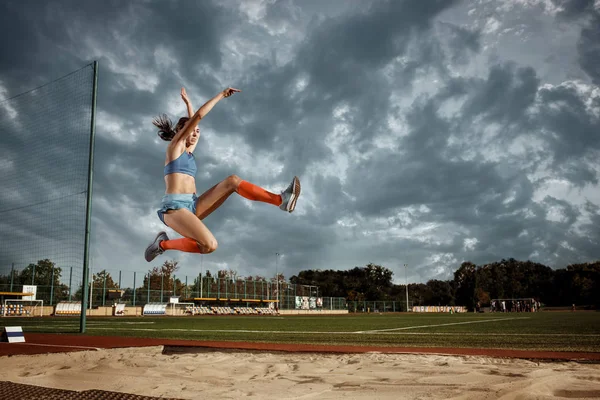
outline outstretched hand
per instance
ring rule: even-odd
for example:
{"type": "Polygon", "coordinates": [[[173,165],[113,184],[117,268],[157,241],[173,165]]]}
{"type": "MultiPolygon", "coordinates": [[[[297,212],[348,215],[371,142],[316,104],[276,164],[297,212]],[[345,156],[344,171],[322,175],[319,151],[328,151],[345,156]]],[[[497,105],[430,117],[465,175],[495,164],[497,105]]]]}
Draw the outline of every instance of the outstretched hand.
{"type": "Polygon", "coordinates": [[[224,97],[226,98],[231,96],[232,95],[237,92],[241,92],[242,91],[234,88],[227,88],[222,92],[224,97]]]}
{"type": "Polygon", "coordinates": [[[184,87],[182,87],[181,90],[181,96],[183,100],[186,104],[189,103],[189,99],[186,91],[184,87]]]}

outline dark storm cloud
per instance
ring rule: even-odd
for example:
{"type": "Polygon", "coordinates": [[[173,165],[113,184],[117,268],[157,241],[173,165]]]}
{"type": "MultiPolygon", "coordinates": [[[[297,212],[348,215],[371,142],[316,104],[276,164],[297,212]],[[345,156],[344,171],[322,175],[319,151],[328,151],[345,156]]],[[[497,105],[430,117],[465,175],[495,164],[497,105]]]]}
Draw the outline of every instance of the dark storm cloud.
{"type": "Polygon", "coordinates": [[[518,67],[513,64],[492,65],[484,83],[475,88],[474,94],[465,105],[463,112],[464,119],[482,116],[491,122],[506,124],[517,123],[522,119],[524,114],[533,103],[540,83],[533,68],[527,67],[518,67]]]}
{"type": "Polygon", "coordinates": [[[553,3],[561,8],[556,17],[571,24],[580,20],[583,25],[577,47],[580,67],[590,78],[595,85],[600,85],[600,12],[595,5],[595,0],[553,0],[553,3]]]}
{"type": "Polygon", "coordinates": [[[522,208],[516,208],[509,214],[491,216],[488,226],[480,222],[475,228],[475,232],[480,244],[476,245],[476,251],[480,251],[482,256],[487,257],[491,255],[502,257],[501,254],[512,254],[522,258],[527,258],[536,250],[547,254],[540,256],[545,258],[544,262],[554,261],[551,256],[552,252],[543,251],[545,247],[555,247],[570,237],[569,231],[580,213],[570,204],[547,195],[539,204],[531,201],[522,208]],[[549,220],[549,211],[554,208],[560,209],[560,221],[549,220]]]}
{"type": "MultiPolygon", "coordinates": [[[[222,32],[226,29],[224,10],[210,2],[197,3],[182,1],[130,3],[112,0],[101,3],[88,1],[84,2],[67,0],[45,2],[41,8],[40,3],[34,0],[12,1],[3,2],[3,32],[21,40],[2,44],[13,54],[18,53],[24,56],[12,60],[18,63],[20,59],[38,64],[42,62],[56,62],[55,58],[45,57],[62,49],[61,56],[69,49],[71,43],[88,38],[93,39],[111,49],[115,49],[131,40],[143,50],[148,50],[146,62],[152,58],[154,47],[162,44],[175,51],[174,58],[184,60],[194,56],[201,56],[209,66],[219,68],[221,61],[219,47],[222,32]],[[19,51],[19,44],[31,50],[26,52],[19,51]]],[[[8,52],[1,60],[4,71],[10,60],[8,52]]],[[[16,71],[18,65],[11,64],[16,71]]]]}
{"type": "Polygon", "coordinates": [[[468,96],[461,110],[459,126],[468,129],[474,118],[481,117],[484,122],[501,124],[502,130],[496,140],[506,146],[515,138],[531,132],[537,137],[543,139],[547,145],[547,149],[538,149],[537,152],[545,152],[545,157],[553,161],[556,172],[578,185],[597,182],[596,172],[587,160],[600,146],[600,137],[596,134],[600,129],[600,121],[586,106],[587,98],[573,87],[559,86],[540,88],[540,79],[531,67],[517,67],[511,63],[492,66],[486,80],[459,81],[458,94],[468,90],[468,96]]]}
{"type": "Polygon", "coordinates": [[[599,206],[588,201],[587,200],[584,209],[590,215],[590,219],[588,223],[584,224],[581,228],[584,234],[575,238],[574,245],[578,249],[583,250],[583,254],[593,254],[600,245],[600,229],[597,228],[600,226],[600,208],[599,206]]]}
{"type": "MultiPolygon", "coordinates": [[[[53,40],[60,42],[70,41],[66,36],[65,30],[61,28],[56,30],[49,28],[48,15],[39,8],[39,2],[31,1],[9,1],[0,3],[0,34],[3,39],[0,45],[0,69],[2,73],[0,77],[9,88],[12,95],[33,87],[81,67],[81,62],[70,59],[65,60],[62,53],[60,64],[56,60],[56,56],[59,52],[53,40]],[[57,63],[60,70],[57,74],[57,63]]],[[[58,25],[63,25],[58,18],[58,25]]]]}
{"type": "Polygon", "coordinates": [[[344,192],[344,187],[338,177],[332,176],[326,176],[318,175],[313,183],[313,187],[315,191],[320,199],[328,199],[325,201],[321,202],[314,207],[309,208],[307,217],[312,223],[327,226],[335,224],[340,217],[348,213],[351,207],[350,200],[344,192]]]}
{"type": "MultiPolygon", "coordinates": [[[[436,43],[416,39],[412,29],[425,30],[429,27],[429,19],[443,8],[439,4],[412,11],[407,4],[388,2],[378,4],[366,13],[346,19],[331,19],[318,26],[301,46],[294,61],[280,69],[266,64],[257,66],[247,74],[247,81],[242,85],[249,97],[241,96],[239,111],[242,119],[246,118],[254,121],[245,124],[245,135],[255,148],[270,148],[279,142],[291,144],[291,155],[285,154],[285,173],[302,173],[302,168],[312,160],[328,159],[334,155],[323,143],[323,127],[331,124],[331,112],[339,105],[350,105],[350,111],[347,120],[352,140],[346,147],[363,146],[362,151],[371,147],[370,138],[385,129],[391,88],[380,69],[405,53],[409,42],[414,39],[427,46],[416,46],[414,59],[392,71],[399,78],[392,83],[394,88],[410,86],[418,65],[426,68],[429,63],[439,65],[444,57],[437,53],[436,43]],[[297,77],[306,80],[306,90],[293,96],[297,77]],[[406,18],[402,24],[386,22],[406,18]]],[[[305,252],[297,254],[287,240],[259,241],[251,246],[257,251],[273,252],[274,242],[284,246],[288,260],[319,264],[331,258],[328,242],[335,238],[336,220],[354,212],[338,178],[317,176],[314,185],[319,203],[316,208],[309,208],[305,217],[312,225],[309,244],[305,252]]],[[[351,176],[347,184],[354,186],[357,181],[360,187],[366,182],[358,176],[351,176]]],[[[286,236],[293,244],[293,235],[286,236]]]]}
{"type": "Polygon", "coordinates": [[[587,26],[582,29],[581,36],[578,44],[579,60],[581,67],[591,79],[595,85],[600,85],[600,12],[596,11],[590,18],[591,19],[588,23],[587,26]]]}
{"type": "MultiPolygon", "coordinates": [[[[235,194],[205,222],[221,244],[217,252],[203,257],[205,269],[233,265],[243,274],[273,275],[275,251],[284,254],[280,266],[288,277],[304,268],[348,268],[368,261],[396,263],[399,256],[423,267],[416,271],[424,281],[434,274],[444,280],[452,272],[439,266],[462,261],[487,262],[512,256],[525,259],[537,251],[539,260],[553,262],[597,256],[599,210],[587,207],[588,224],[580,207],[550,196],[534,201],[550,178],[564,178],[580,186],[598,181],[592,159],[598,148],[598,119],[586,108],[589,101],[583,91],[567,86],[545,86],[543,75],[516,55],[513,62],[491,58],[487,66],[474,61],[473,55],[489,55],[490,36],[471,21],[461,24],[444,13],[459,2],[442,1],[310,2],[281,1],[264,3],[264,16],[250,22],[230,5],[217,6],[215,2],[59,2],[11,1],[0,4],[0,34],[17,39],[1,43],[0,80],[10,96],[63,75],[97,58],[100,62],[94,193],[94,254],[102,261],[140,272],[150,267],[140,255],[156,232],[141,233],[150,222],[162,228],[155,213],[164,190],[162,173],[166,142],[158,141],[151,117],[169,111],[173,120],[186,113],[178,94],[181,85],[187,88],[195,109],[227,85],[239,87],[243,92],[218,104],[199,127],[217,137],[214,144],[203,135],[195,153],[199,161],[198,190],[202,192],[232,173],[264,186],[285,182],[294,175],[311,177],[300,212],[289,216],[271,205],[252,203],[235,194]],[[399,121],[404,135],[388,148],[379,148],[378,137],[390,137],[390,116],[399,121]],[[265,153],[284,169],[278,176],[264,177],[257,165],[265,153]],[[335,146],[325,142],[340,125],[344,130],[335,146]],[[233,162],[216,152],[229,141],[233,162]],[[403,102],[416,91],[407,108],[390,101],[401,94],[403,102]],[[396,238],[394,229],[411,232],[396,238]],[[180,102],[177,111],[171,112],[174,101],[180,102]],[[411,214],[407,221],[398,211],[411,214]],[[418,233],[430,225],[433,231],[418,233]]],[[[593,82],[598,83],[598,24],[594,25],[589,2],[562,2],[564,19],[582,25],[578,62],[593,82]]],[[[198,255],[170,252],[151,265],[158,266],[165,259],[182,259],[183,274],[197,273],[198,255]]],[[[2,156],[27,142],[19,135],[0,150],[2,156]]],[[[541,36],[543,26],[532,18],[528,34],[541,36]]],[[[519,22],[527,25],[529,13],[523,13],[519,22]]],[[[58,158],[58,149],[48,148],[58,158]]]]}
{"type": "Polygon", "coordinates": [[[452,53],[450,58],[455,65],[469,61],[469,56],[473,53],[478,53],[481,49],[481,37],[480,32],[471,30],[451,24],[445,23],[440,23],[443,29],[442,33],[447,41],[452,53]]]}
{"type": "Polygon", "coordinates": [[[299,13],[298,4],[291,0],[280,0],[273,2],[267,2],[266,7],[264,21],[268,24],[275,24],[275,26],[280,26],[286,24],[294,25],[302,22],[299,13]]]}
{"type": "Polygon", "coordinates": [[[100,62],[99,97],[99,108],[124,116],[139,112],[152,113],[161,109],[162,95],[176,90],[182,85],[170,70],[159,67],[155,58],[155,50],[160,47],[168,49],[171,59],[179,64],[178,69],[186,82],[193,82],[195,87],[216,92],[223,88],[218,89],[201,66],[217,69],[221,67],[221,43],[222,33],[228,24],[235,23],[235,16],[208,2],[195,3],[186,1],[145,3],[103,2],[54,1],[41,4],[35,1],[3,2],[1,15],[3,19],[0,30],[3,37],[14,37],[19,39],[3,41],[0,62],[1,77],[12,92],[28,89],[19,83],[27,81],[30,86],[42,83],[80,67],[92,59],[81,59],[78,53],[85,50],[100,62]],[[144,72],[161,73],[156,95],[150,95],[146,92],[137,90],[130,82],[131,77],[123,68],[144,68],[144,72]]]}
{"type": "Polygon", "coordinates": [[[592,165],[588,164],[586,158],[593,155],[596,151],[600,150],[600,119],[586,109],[585,98],[573,88],[560,87],[540,90],[540,98],[543,104],[539,113],[538,125],[544,128],[546,141],[552,146],[554,163],[564,176],[577,185],[582,185],[588,183],[597,183],[597,173],[592,165]]]}
{"type": "MultiPolygon", "coordinates": [[[[429,250],[456,255],[468,254],[469,259],[480,262],[509,254],[526,259],[537,249],[546,262],[556,263],[553,252],[565,259],[567,250],[559,243],[571,241],[574,236],[570,231],[580,214],[576,208],[567,202],[548,197],[538,205],[533,199],[536,185],[525,176],[529,168],[521,158],[507,153],[498,161],[486,161],[482,155],[487,147],[483,141],[478,152],[477,145],[485,123],[497,123],[510,128],[508,135],[502,131],[496,140],[505,147],[518,137],[528,133],[533,126],[546,128],[547,136],[536,132],[537,138],[544,138],[549,146],[543,156],[556,160],[554,173],[576,182],[595,177],[584,156],[596,146],[597,118],[586,110],[581,94],[561,87],[539,89],[539,79],[531,68],[518,68],[511,64],[493,65],[485,80],[450,79],[435,96],[416,99],[410,109],[404,112],[410,133],[397,144],[400,151],[380,150],[350,168],[348,175],[352,181],[361,182],[360,188],[350,186],[350,194],[356,197],[355,210],[364,215],[376,216],[393,215],[398,208],[426,205],[430,211],[420,215],[415,225],[427,223],[444,223],[457,227],[450,242],[431,246],[429,250]],[[438,109],[446,100],[466,99],[458,113],[450,117],[441,116],[438,109]],[[469,253],[462,250],[465,238],[477,238],[478,242],[469,253]],[[560,221],[549,220],[549,209],[560,208],[560,221]],[[450,145],[450,135],[463,140],[450,145]],[[530,116],[535,103],[537,110],[534,116],[530,116]]],[[[596,252],[587,247],[586,256],[592,258],[596,252]]],[[[534,158],[536,153],[526,152],[534,158]]]]}
{"type": "MultiPolygon", "coordinates": [[[[244,124],[244,135],[254,148],[271,148],[277,140],[294,138],[292,158],[300,152],[303,156],[302,162],[296,160],[286,164],[285,174],[302,174],[307,163],[329,156],[329,150],[323,146],[323,126],[329,125],[332,111],[339,105],[349,105],[351,109],[352,136],[355,143],[363,142],[384,129],[382,122],[387,114],[391,88],[380,69],[404,54],[411,39],[431,28],[431,19],[444,9],[451,6],[453,2],[428,2],[422,5],[408,2],[387,1],[374,3],[368,11],[347,17],[326,18],[310,27],[308,36],[298,49],[294,60],[282,68],[267,64],[258,65],[248,72],[242,87],[248,88],[247,97],[241,96],[240,116],[254,121],[244,124]],[[308,129],[304,127],[300,137],[289,133],[301,122],[315,125],[315,129],[308,129]],[[307,87],[303,92],[294,95],[296,79],[306,79],[307,87]]],[[[415,63],[406,66],[407,74],[394,85],[404,85],[413,75],[415,67],[428,54],[425,47],[424,52],[417,52],[415,63]]]]}
{"type": "Polygon", "coordinates": [[[575,18],[594,12],[594,0],[552,0],[552,3],[556,6],[561,8],[561,10],[558,14],[559,17],[567,19],[575,18]]]}
{"type": "MultiPolygon", "coordinates": [[[[314,93],[309,100],[319,102],[317,98],[325,97],[334,101],[322,105],[330,109],[338,103],[348,103],[354,107],[355,118],[353,125],[358,139],[375,133],[376,125],[387,112],[391,88],[387,83],[380,69],[398,57],[405,55],[411,39],[416,38],[431,28],[431,19],[446,8],[451,6],[453,2],[428,2],[417,5],[409,2],[390,1],[374,3],[368,12],[345,19],[328,21],[315,28],[304,46],[298,51],[298,59],[301,63],[300,68],[307,72],[310,77],[310,90],[314,93]]],[[[422,53],[416,53],[417,63],[428,56],[431,48],[424,47],[422,53]]]]}
{"type": "MultiPolygon", "coordinates": [[[[251,215],[246,215],[243,219],[239,219],[237,223],[259,228],[259,231],[249,232],[241,237],[237,238],[236,242],[242,250],[251,253],[250,259],[271,259],[270,255],[276,252],[286,255],[287,264],[293,266],[316,265],[330,247],[336,243],[336,238],[332,233],[331,229],[326,226],[320,226],[293,216],[285,215],[279,210],[266,208],[262,205],[262,210],[253,211],[251,215]],[[280,240],[283,236],[287,240],[280,240]]],[[[232,253],[231,242],[224,251],[232,253]]]]}

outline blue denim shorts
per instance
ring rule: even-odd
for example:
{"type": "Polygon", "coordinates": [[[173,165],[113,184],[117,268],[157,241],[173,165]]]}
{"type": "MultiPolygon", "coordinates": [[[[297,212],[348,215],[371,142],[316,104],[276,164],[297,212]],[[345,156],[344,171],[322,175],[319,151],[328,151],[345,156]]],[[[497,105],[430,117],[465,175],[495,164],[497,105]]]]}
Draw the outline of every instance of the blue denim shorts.
{"type": "Polygon", "coordinates": [[[157,211],[158,216],[161,221],[166,225],[164,218],[164,213],[169,210],[175,210],[184,208],[189,210],[195,214],[197,197],[195,193],[191,194],[167,194],[163,196],[161,203],[161,209],[157,211]]]}

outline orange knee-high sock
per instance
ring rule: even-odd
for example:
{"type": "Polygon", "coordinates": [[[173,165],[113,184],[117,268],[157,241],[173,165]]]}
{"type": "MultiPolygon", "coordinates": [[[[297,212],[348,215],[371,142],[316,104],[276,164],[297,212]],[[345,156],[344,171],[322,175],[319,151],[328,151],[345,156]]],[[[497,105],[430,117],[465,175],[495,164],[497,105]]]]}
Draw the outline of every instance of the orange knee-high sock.
{"type": "Polygon", "coordinates": [[[160,242],[160,247],[164,250],[177,250],[185,252],[196,253],[201,253],[201,250],[198,245],[197,241],[189,238],[182,238],[178,239],[165,240],[160,242]]]}
{"type": "Polygon", "coordinates": [[[246,181],[241,181],[237,189],[237,193],[247,199],[254,201],[259,201],[269,203],[277,206],[281,205],[282,201],[281,196],[267,191],[262,188],[251,183],[246,181]]]}

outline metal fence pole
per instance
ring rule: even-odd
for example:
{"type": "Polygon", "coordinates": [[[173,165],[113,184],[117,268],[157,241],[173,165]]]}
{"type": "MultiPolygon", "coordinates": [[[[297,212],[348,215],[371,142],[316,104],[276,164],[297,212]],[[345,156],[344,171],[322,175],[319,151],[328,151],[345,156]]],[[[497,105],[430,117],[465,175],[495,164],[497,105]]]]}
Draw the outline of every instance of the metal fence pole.
{"type": "Polygon", "coordinates": [[[104,272],[103,289],[102,302],[102,306],[105,306],[106,292],[106,281],[107,273],[105,269],[104,272]]]}
{"type": "MultiPolygon", "coordinates": [[[[72,297],[72,281],[73,267],[70,267],[69,287],[69,301],[71,301],[72,297]]],[[[82,291],[83,293],[83,290],[82,291]]]]}
{"type": "Polygon", "coordinates": [[[54,280],[54,267],[52,267],[51,276],[51,282],[50,299],[50,306],[54,305],[53,304],[53,298],[54,280]]]}
{"type": "Polygon", "coordinates": [[[13,290],[14,273],[14,263],[12,263],[11,270],[11,275],[10,286],[10,290],[8,291],[12,292],[13,290]]]}

